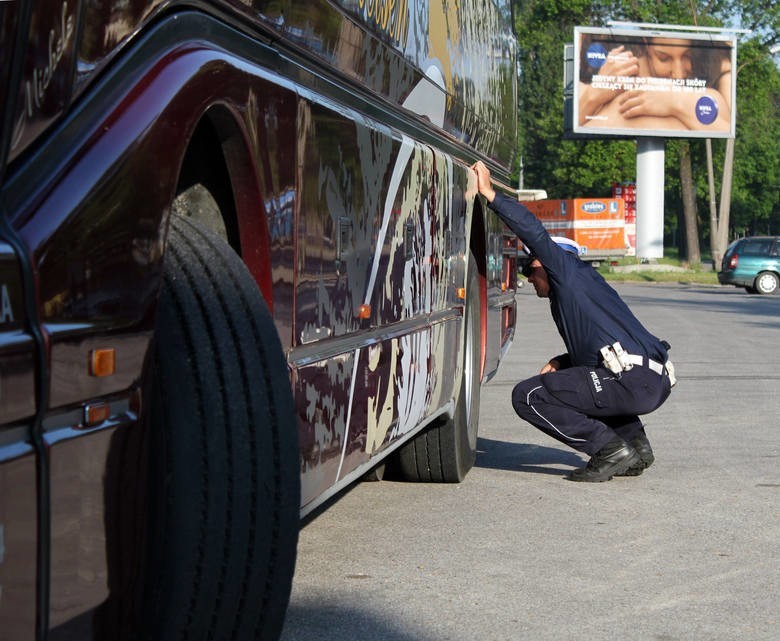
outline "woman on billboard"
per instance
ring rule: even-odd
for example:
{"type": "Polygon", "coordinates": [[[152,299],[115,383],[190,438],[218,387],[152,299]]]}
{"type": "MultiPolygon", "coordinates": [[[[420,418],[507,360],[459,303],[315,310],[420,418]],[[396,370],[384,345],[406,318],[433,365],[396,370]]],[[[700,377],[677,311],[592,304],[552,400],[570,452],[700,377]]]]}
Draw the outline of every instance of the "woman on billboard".
{"type": "Polygon", "coordinates": [[[632,40],[625,36],[607,51],[608,38],[600,37],[581,44],[581,52],[578,121],[580,127],[632,130],[729,132],[731,124],[731,63],[729,48],[696,45],[698,41],[683,38],[653,37],[632,40]]]}

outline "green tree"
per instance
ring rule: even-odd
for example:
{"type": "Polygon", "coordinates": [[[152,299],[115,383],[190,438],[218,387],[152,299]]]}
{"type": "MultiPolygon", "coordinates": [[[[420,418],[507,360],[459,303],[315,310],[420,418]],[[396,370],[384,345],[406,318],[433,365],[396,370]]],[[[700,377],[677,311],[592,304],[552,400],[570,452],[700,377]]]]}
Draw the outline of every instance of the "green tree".
{"type": "Polygon", "coordinates": [[[595,3],[582,0],[522,1],[516,14],[520,65],[519,92],[520,157],[523,163],[523,181],[526,186],[545,188],[552,199],[576,196],[604,196],[609,194],[612,182],[633,180],[635,169],[635,144],[631,141],[587,140],[564,140],[563,103],[563,46],[572,40],[574,26],[603,24],[611,3],[595,3]]]}
{"type": "Polygon", "coordinates": [[[525,186],[545,188],[551,197],[600,196],[608,195],[612,181],[633,181],[635,174],[635,146],[634,141],[606,139],[573,140],[564,138],[563,113],[563,46],[572,40],[574,26],[605,26],[608,20],[706,26],[737,25],[753,29],[753,40],[739,47],[737,135],[732,173],[729,169],[729,145],[720,139],[711,144],[712,154],[707,154],[707,144],[699,139],[666,141],[666,227],[677,231],[683,211],[688,233],[679,233],[688,256],[698,258],[699,229],[704,229],[704,237],[716,235],[709,228],[727,221],[732,196],[724,191],[720,205],[720,216],[710,216],[710,222],[700,221],[698,213],[716,205],[714,194],[727,180],[716,186],[715,176],[733,177],[734,225],[742,229],[767,229],[777,220],[780,161],[777,143],[778,71],[767,51],[778,42],[780,4],[748,0],[696,2],[689,0],[662,2],[655,0],[631,0],[595,3],[578,0],[520,0],[516,12],[520,68],[520,146],[525,186]],[[744,65],[754,54],[757,62],[744,65]]]}
{"type": "Polygon", "coordinates": [[[779,231],[777,206],[780,193],[780,122],[778,110],[780,106],[780,71],[766,52],[764,45],[757,41],[750,41],[741,47],[737,94],[738,112],[732,199],[731,197],[732,227],[754,233],[766,233],[772,230],[779,231]]]}

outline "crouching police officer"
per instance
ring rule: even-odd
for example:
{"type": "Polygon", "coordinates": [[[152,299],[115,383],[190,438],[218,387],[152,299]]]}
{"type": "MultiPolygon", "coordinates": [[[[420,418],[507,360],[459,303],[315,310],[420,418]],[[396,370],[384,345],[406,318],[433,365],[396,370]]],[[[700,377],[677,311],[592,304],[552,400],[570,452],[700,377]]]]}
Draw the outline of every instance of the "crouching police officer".
{"type": "Polygon", "coordinates": [[[614,476],[637,476],[653,463],[654,455],[639,416],[653,411],[666,400],[675,381],[672,366],[667,357],[668,345],[648,332],[618,295],[591,266],[579,259],[577,245],[568,239],[551,237],[540,222],[520,203],[492,189],[489,171],[481,161],[471,168],[476,172],[479,191],[530,251],[532,259],[523,271],[541,298],[549,298],[553,318],[568,352],[552,359],[542,369],[540,374],[517,384],[512,393],[513,407],[519,416],[552,437],[591,457],[587,465],[570,473],[571,481],[597,482],[610,480],[614,476]]]}

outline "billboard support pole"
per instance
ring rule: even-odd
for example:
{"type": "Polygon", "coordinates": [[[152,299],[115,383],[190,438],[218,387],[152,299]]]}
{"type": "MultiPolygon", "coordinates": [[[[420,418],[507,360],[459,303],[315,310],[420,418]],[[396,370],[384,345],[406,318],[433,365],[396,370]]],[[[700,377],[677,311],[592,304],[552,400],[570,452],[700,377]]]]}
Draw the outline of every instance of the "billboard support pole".
{"type": "Polygon", "coordinates": [[[639,138],[637,142],[636,223],[636,255],[641,260],[651,260],[663,257],[664,205],[664,138],[639,138]]]}

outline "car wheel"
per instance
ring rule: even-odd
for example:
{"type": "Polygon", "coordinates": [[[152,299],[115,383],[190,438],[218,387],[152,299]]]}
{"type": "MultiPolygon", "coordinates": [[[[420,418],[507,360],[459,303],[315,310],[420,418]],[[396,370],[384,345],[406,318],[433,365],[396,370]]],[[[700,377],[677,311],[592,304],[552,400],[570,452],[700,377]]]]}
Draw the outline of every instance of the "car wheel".
{"type": "Polygon", "coordinates": [[[404,480],[435,482],[461,482],[475,462],[477,441],[482,363],[481,340],[481,301],[476,259],[471,254],[468,266],[466,298],[464,317],[463,376],[453,416],[434,423],[399,450],[394,461],[398,473],[404,480]]]}
{"type": "Polygon", "coordinates": [[[228,243],[190,220],[174,216],[171,223],[154,342],[153,366],[154,376],[150,415],[150,505],[140,638],[158,640],[200,638],[276,641],[280,633],[290,593],[297,543],[300,501],[297,429],[288,371],[274,323],[255,281],[228,243]]]}
{"type": "Polygon", "coordinates": [[[777,290],[780,283],[778,275],[772,272],[760,272],[756,278],[755,283],[755,288],[758,293],[764,295],[771,294],[777,290]]]}

